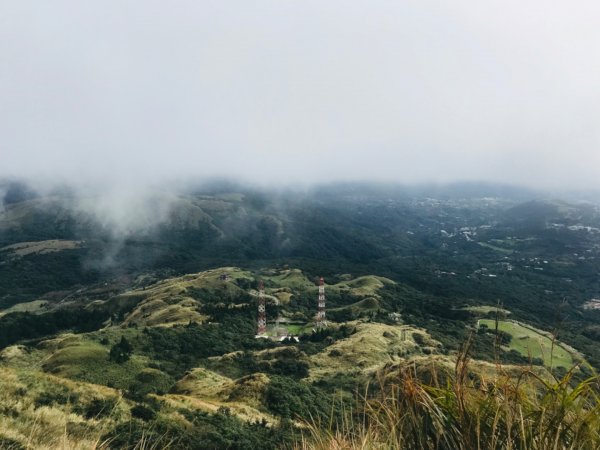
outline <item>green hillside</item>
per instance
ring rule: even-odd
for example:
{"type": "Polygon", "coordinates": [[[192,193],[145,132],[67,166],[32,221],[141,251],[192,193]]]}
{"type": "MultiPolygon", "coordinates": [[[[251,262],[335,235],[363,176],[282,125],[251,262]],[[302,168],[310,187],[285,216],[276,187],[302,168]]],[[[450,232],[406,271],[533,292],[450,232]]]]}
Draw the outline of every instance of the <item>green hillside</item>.
{"type": "MultiPolygon", "coordinates": [[[[0,448],[240,448],[431,448],[436,439],[447,440],[450,449],[461,439],[472,443],[504,438],[516,427],[544,427],[550,433],[556,423],[570,431],[551,439],[591,447],[599,443],[596,371],[600,366],[600,313],[581,306],[598,297],[600,215],[589,208],[554,203],[520,206],[518,201],[409,195],[397,188],[358,189],[334,186],[306,193],[271,193],[238,187],[239,192],[216,187],[180,194],[151,226],[123,228],[119,235],[87,208],[72,209],[60,196],[28,198],[7,204],[0,215],[0,448]],[[316,327],[318,279],[325,279],[326,328],[316,327]],[[263,284],[268,336],[256,338],[260,280],[263,284]],[[517,418],[500,407],[505,404],[528,415],[517,418]],[[406,427],[394,433],[381,415],[406,427]],[[408,435],[426,439],[429,444],[408,443],[408,435]],[[511,392],[508,404],[501,398],[511,392]]],[[[511,436],[513,448],[548,448],[529,434],[525,443],[511,436]]]]}

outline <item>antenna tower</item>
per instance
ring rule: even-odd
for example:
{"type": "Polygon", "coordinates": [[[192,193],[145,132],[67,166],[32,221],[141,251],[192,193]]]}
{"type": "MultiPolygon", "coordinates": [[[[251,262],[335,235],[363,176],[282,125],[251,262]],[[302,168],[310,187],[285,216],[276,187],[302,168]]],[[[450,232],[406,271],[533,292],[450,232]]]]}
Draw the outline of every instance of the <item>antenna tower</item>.
{"type": "Polygon", "coordinates": [[[264,293],[264,285],[262,279],[259,283],[258,309],[258,320],[257,335],[262,336],[266,335],[266,313],[264,293]]]}
{"type": "Polygon", "coordinates": [[[325,290],[324,281],[323,277],[320,277],[319,284],[318,308],[316,326],[318,328],[322,328],[327,326],[326,322],[325,305],[325,290]]]}

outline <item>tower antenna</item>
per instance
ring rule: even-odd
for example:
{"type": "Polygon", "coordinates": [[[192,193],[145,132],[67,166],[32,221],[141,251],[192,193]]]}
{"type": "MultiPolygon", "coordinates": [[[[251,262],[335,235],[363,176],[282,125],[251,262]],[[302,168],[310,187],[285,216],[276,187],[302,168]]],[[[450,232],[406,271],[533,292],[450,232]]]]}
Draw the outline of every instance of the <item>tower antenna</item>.
{"type": "Polygon", "coordinates": [[[317,329],[323,328],[327,326],[326,320],[325,305],[325,293],[324,278],[320,276],[319,285],[318,305],[317,318],[316,325],[317,329]]]}
{"type": "Polygon", "coordinates": [[[264,291],[264,284],[262,280],[259,283],[258,309],[258,320],[257,333],[257,337],[266,337],[266,313],[264,291]]]}

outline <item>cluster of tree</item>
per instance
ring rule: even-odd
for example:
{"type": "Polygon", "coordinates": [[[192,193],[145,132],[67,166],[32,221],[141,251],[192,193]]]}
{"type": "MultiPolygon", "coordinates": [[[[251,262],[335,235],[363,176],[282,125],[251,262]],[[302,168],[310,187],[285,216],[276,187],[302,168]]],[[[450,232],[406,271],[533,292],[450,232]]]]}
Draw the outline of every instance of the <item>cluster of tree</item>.
{"type": "Polygon", "coordinates": [[[282,418],[311,420],[311,418],[320,418],[326,423],[331,419],[340,418],[344,405],[335,402],[334,396],[316,386],[286,377],[273,376],[268,386],[263,400],[266,407],[274,414],[282,418]]]}
{"type": "Polygon", "coordinates": [[[217,323],[200,325],[194,323],[184,326],[169,328],[145,328],[143,332],[145,337],[143,348],[144,352],[154,359],[161,362],[162,368],[175,378],[178,378],[189,369],[198,366],[201,360],[212,356],[216,356],[240,350],[259,350],[273,345],[268,341],[255,339],[255,325],[252,312],[245,308],[235,308],[226,320],[217,323]]]}
{"type": "Polygon", "coordinates": [[[97,310],[74,308],[62,308],[62,309],[42,314],[34,314],[27,312],[16,312],[0,317],[0,349],[26,339],[35,339],[45,337],[62,331],[69,330],[76,332],[88,332],[96,330],[101,327],[103,322],[107,320],[108,316],[97,310]]]}
{"type": "Polygon", "coordinates": [[[20,258],[12,258],[5,254],[0,253],[0,263],[2,267],[0,271],[0,308],[8,307],[20,302],[28,301],[47,292],[64,290],[77,285],[91,284],[99,280],[100,272],[82,267],[82,260],[88,252],[84,249],[74,249],[53,253],[30,255],[20,258]],[[1,261],[4,255],[5,260],[1,261]]]}

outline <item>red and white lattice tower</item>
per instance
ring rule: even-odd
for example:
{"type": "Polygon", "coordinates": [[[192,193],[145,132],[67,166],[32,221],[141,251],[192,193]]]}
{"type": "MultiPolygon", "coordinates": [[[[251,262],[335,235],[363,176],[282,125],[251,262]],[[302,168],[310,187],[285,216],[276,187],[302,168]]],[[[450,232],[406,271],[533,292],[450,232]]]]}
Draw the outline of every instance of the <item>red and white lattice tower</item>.
{"type": "Polygon", "coordinates": [[[317,314],[316,327],[319,328],[326,327],[325,299],[325,291],[324,280],[321,276],[319,282],[318,309],[317,314]]]}
{"type": "Polygon", "coordinates": [[[264,285],[262,281],[260,281],[259,284],[258,309],[258,320],[257,335],[262,336],[266,335],[266,313],[264,293],[264,285]]]}

